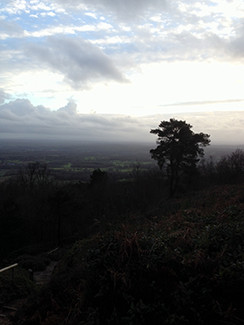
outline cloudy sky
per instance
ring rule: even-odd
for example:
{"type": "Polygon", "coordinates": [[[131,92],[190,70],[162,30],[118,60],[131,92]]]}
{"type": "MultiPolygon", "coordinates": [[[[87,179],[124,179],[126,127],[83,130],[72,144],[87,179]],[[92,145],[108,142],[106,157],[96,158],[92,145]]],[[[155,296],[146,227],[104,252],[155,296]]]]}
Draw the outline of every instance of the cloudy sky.
{"type": "Polygon", "coordinates": [[[151,141],[153,136],[149,132],[151,128],[156,128],[160,121],[172,117],[183,119],[192,124],[194,131],[202,131],[210,134],[213,143],[225,143],[244,144],[244,0],[214,0],[210,1],[184,0],[65,0],[4,0],[0,5],[0,137],[63,138],[77,137],[86,140],[130,140],[151,141]]]}

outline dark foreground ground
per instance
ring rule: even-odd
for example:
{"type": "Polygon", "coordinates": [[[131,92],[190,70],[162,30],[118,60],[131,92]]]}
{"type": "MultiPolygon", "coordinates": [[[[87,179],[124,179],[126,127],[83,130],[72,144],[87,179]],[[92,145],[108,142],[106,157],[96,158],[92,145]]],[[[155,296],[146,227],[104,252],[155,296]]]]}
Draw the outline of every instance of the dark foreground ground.
{"type": "MultiPolygon", "coordinates": [[[[7,324],[127,324],[243,324],[244,318],[243,305],[244,283],[244,188],[241,184],[216,186],[168,200],[161,212],[144,217],[139,214],[132,214],[115,225],[110,222],[94,235],[75,243],[71,248],[56,250],[53,256],[40,255],[30,258],[22,256],[16,280],[8,283],[8,293],[12,292],[12,298],[1,290],[0,301],[13,307],[12,301],[22,298],[21,306],[16,305],[17,311],[1,318],[7,324]],[[49,282],[40,285],[31,283],[24,274],[26,267],[39,268],[43,262],[48,265],[53,260],[58,260],[49,282]]],[[[7,285],[6,281],[1,283],[2,288],[7,285]]]]}

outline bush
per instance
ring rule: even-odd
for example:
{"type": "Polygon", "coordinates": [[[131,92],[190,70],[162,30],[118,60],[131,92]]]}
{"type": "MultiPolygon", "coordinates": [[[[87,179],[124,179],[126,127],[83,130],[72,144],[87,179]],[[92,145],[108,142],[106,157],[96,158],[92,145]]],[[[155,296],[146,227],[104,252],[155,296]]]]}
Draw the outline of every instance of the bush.
{"type": "Polygon", "coordinates": [[[205,219],[200,216],[193,222],[190,214],[179,216],[183,224],[175,223],[169,224],[170,232],[165,228],[165,222],[148,225],[142,231],[136,231],[124,226],[119,230],[84,241],[77,242],[57,268],[50,285],[50,295],[53,301],[46,304],[42,319],[47,319],[52,310],[55,302],[55,317],[66,319],[66,324],[188,324],[223,323],[240,324],[239,320],[244,316],[241,306],[241,298],[244,293],[243,259],[244,233],[243,224],[238,221],[231,224],[216,221],[215,217],[205,219]]]}
{"type": "Polygon", "coordinates": [[[222,182],[226,181],[232,183],[239,182],[243,180],[244,172],[244,151],[239,149],[238,149],[230,155],[227,156],[220,159],[220,160],[216,165],[216,171],[218,175],[218,177],[222,182]]]}

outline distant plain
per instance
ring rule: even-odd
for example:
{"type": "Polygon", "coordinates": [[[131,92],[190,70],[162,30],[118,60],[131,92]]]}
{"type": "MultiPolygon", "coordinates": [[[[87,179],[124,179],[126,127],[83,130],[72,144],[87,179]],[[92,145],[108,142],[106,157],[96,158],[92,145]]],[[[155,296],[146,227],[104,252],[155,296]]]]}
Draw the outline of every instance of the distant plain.
{"type": "MultiPolygon", "coordinates": [[[[150,169],[157,168],[156,162],[151,159],[149,151],[157,145],[153,143],[115,142],[99,142],[65,141],[53,141],[45,142],[38,140],[5,140],[0,140],[0,181],[18,175],[29,163],[38,162],[47,165],[50,175],[55,179],[61,181],[65,180],[87,182],[92,171],[99,168],[107,172],[110,176],[116,180],[129,179],[135,170],[145,171],[150,169]]],[[[237,149],[244,149],[244,145],[240,146],[230,145],[211,145],[205,149],[205,160],[213,159],[215,162],[225,155],[229,154],[237,149]]]]}

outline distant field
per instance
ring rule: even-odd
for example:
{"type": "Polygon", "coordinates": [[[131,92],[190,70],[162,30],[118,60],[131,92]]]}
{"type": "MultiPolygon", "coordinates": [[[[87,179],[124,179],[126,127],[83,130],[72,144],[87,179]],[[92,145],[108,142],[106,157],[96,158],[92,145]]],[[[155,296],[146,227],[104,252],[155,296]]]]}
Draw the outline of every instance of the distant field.
{"type": "Polygon", "coordinates": [[[29,163],[38,161],[47,164],[51,175],[55,178],[61,180],[72,180],[87,181],[93,170],[99,168],[118,178],[120,173],[122,177],[129,177],[133,170],[139,166],[140,170],[146,170],[155,167],[156,163],[151,159],[149,154],[150,146],[148,145],[124,143],[119,144],[99,143],[49,143],[20,141],[16,142],[12,141],[0,141],[0,177],[2,180],[7,177],[17,175],[21,169],[25,168],[29,163]]]}
{"type": "MultiPolygon", "coordinates": [[[[16,175],[31,162],[39,162],[47,164],[51,174],[55,179],[62,180],[71,180],[88,181],[93,170],[99,168],[107,172],[112,176],[116,178],[123,178],[130,177],[134,169],[147,170],[157,166],[150,156],[149,150],[155,147],[155,143],[148,144],[136,143],[118,143],[76,142],[53,142],[45,143],[38,141],[28,141],[0,140],[0,181],[16,175]]],[[[206,149],[206,159],[211,156],[216,160],[227,154],[231,153],[238,147],[234,146],[223,146],[211,146],[206,149]]]]}

